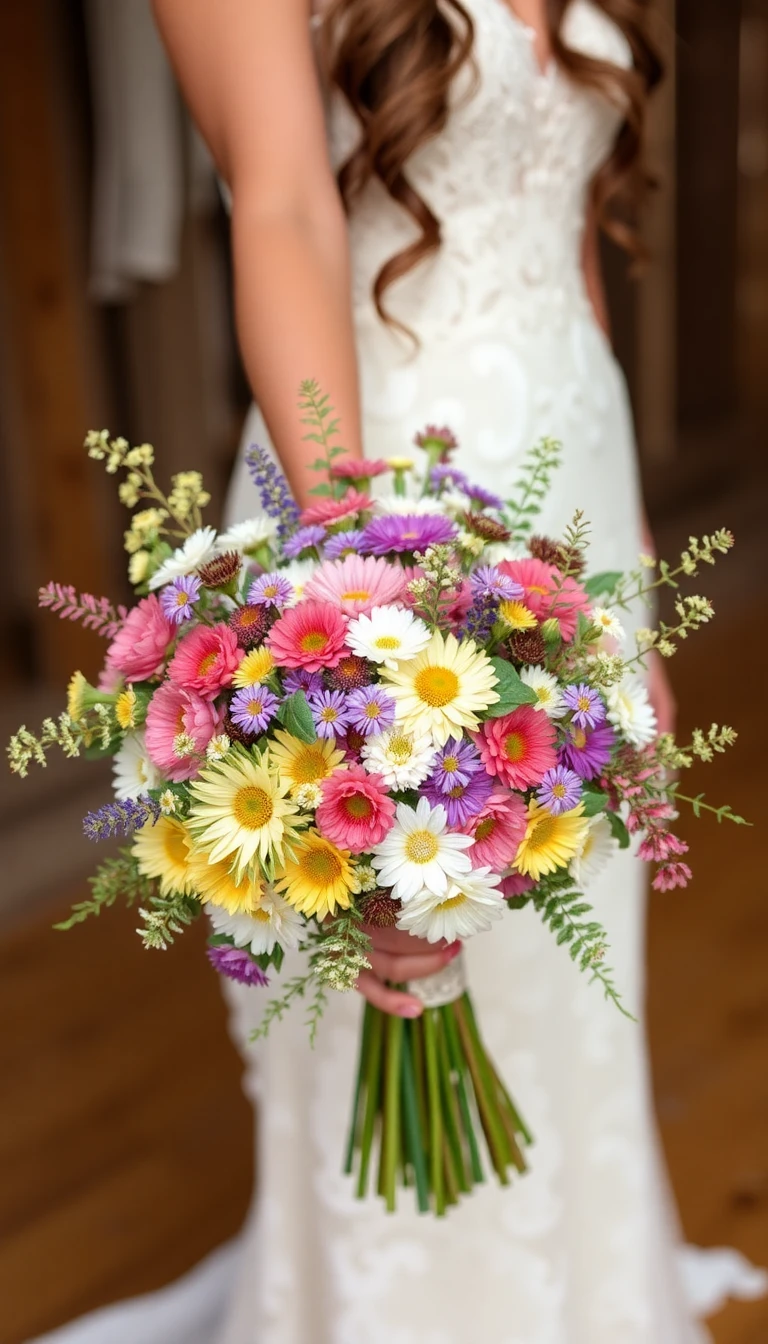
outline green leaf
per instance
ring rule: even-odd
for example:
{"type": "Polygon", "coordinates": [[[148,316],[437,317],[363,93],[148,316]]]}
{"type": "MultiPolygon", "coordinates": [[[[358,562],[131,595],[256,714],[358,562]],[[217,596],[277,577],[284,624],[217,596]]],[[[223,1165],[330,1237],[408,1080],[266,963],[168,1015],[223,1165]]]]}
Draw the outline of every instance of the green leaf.
{"type": "Polygon", "coordinates": [[[601,812],[605,811],[609,800],[608,794],[602,790],[586,785],[583,790],[582,799],[584,806],[584,815],[588,817],[594,816],[601,812]]]}
{"type": "Polygon", "coordinates": [[[505,715],[521,705],[537,703],[536,692],[524,683],[511,663],[499,657],[490,659],[497,678],[497,692],[501,698],[487,710],[486,718],[496,718],[505,715]]]}
{"type": "Polygon", "coordinates": [[[303,690],[298,690],[283,702],[278,711],[278,718],[288,732],[301,741],[307,743],[313,743],[317,738],[314,722],[303,690]]]}
{"type": "Polygon", "coordinates": [[[606,814],[614,837],[618,841],[620,849],[625,849],[629,847],[630,843],[630,835],[625,824],[619,815],[614,812],[608,811],[606,814]]]}
{"type": "Polygon", "coordinates": [[[588,597],[593,598],[613,592],[623,577],[623,573],[619,571],[603,571],[592,576],[583,584],[588,597]]]}

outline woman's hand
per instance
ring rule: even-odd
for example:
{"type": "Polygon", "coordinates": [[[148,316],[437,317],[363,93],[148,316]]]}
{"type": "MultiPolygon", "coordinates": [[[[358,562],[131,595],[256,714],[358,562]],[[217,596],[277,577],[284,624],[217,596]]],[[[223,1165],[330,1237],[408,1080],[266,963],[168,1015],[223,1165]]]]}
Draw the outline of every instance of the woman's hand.
{"type": "Polygon", "coordinates": [[[443,939],[438,943],[430,943],[395,928],[367,928],[374,948],[368,955],[372,970],[362,972],[358,978],[357,989],[375,1007],[389,1014],[412,1018],[420,1016],[424,1006],[417,997],[392,989],[386,982],[400,983],[427,977],[441,970],[461,952],[461,943],[446,944],[443,939]]]}
{"type": "Polygon", "coordinates": [[[674,733],[677,719],[677,704],[664,660],[658,652],[651,650],[647,661],[649,698],[656,715],[658,733],[674,733]]]}

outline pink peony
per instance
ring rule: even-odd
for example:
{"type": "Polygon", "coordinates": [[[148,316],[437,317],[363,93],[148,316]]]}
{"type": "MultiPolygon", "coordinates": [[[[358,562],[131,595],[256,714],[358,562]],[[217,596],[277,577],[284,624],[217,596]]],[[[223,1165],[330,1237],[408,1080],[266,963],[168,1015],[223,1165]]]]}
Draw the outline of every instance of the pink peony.
{"type": "Polygon", "coordinates": [[[305,586],[304,597],[330,603],[349,615],[368,614],[375,607],[389,604],[397,600],[403,592],[404,584],[403,571],[382,558],[352,554],[340,560],[325,562],[317,568],[305,586]]]}
{"type": "Polygon", "coordinates": [[[278,666],[304,669],[308,672],[315,672],[325,668],[334,668],[349,651],[345,646],[347,621],[338,608],[328,603],[314,600],[304,600],[285,612],[273,625],[267,643],[278,666]]]}
{"type": "Polygon", "coordinates": [[[376,774],[368,773],[361,765],[351,764],[347,770],[338,772],[322,781],[323,800],[316,813],[318,827],[322,835],[340,848],[350,850],[354,855],[366,852],[381,842],[393,824],[395,815],[395,803],[390,799],[383,779],[376,774]]]}
{"type": "Polygon", "coordinates": [[[183,637],[169,666],[168,673],[170,679],[176,686],[195,692],[205,699],[212,700],[226,686],[230,684],[242,657],[236,634],[229,626],[221,624],[212,627],[198,626],[183,637]]]}
{"type": "Polygon", "coordinates": [[[521,584],[524,590],[523,602],[541,624],[552,617],[557,619],[563,640],[567,642],[574,638],[577,628],[579,612],[588,612],[590,605],[586,591],[572,578],[563,579],[556,565],[546,563],[533,557],[503,561],[497,566],[501,572],[521,584]]]}
{"type": "Polygon", "coordinates": [[[475,739],[487,772],[497,777],[511,789],[525,789],[539,784],[547,770],[556,765],[555,730],[548,718],[529,705],[522,705],[506,716],[485,721],[475,739]]]}
{"type": "Polygon", "coordinates": [[[491,795],[480,811],[461,828],[465,834],[471,835],[476,843],[467,851],[474,868],[487,866],[499,873],[511,863],[525,834],[527,826],[527,808],[522,798],[508,793],[495,792],[491,795]]]}
{"type": "Polygon", "coordinates": [[[151,760],[166,777],[176,783],[190,778],[196,774],[202,763],[201,759],[210,740],[220,730],[224,714],[224,709],[216,709],[211,702],[192,692],[165,682],[155,692],[148,707],[145,731],[146,749],[151,760]],[[174,749],[176,738],[183,732],[194,742],[194,752],[184,756],[177,755],[174,749]]]}
{"type": "Polygon", "coordinates": [[[176,628],[164,615],[158,598],[154,594],[144,598],[132,609],[107,650],[105,672],[113,672],[121,675],[130,681],[145,681],[162,673],[167,655],[175,637],[176,628]]]}
{"type": "Polygon", "coordinates": [[[350,517],[371,508],[372,502],[370,496],[350,488],[340,501],[327,496],[304,509],[300,515],[299,523],[303,526],[317,524],[331,524],[350,517]]]}

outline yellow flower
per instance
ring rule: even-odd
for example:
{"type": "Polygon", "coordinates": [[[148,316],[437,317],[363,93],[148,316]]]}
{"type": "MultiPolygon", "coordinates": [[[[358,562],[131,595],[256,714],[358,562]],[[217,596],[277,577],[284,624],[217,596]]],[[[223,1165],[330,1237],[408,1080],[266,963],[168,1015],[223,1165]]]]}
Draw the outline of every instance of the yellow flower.
{"type": "Polygon", "coordinates": [[[490,660],[472,640],[457,641],[456,637],[436,631],[425,649],[414,658],[399,664],[396,669],[381,667],[381,678],[397,702],[396,717],[406,731],[416,734],[429,733],[435,745],[441,747],[452,736],[461,737],[464,730],[478,728],[477,715],[499,699],[496,689],[497,678],[490,660]]]}
{"type": "Polygon", "coordinates": [[[141,549],[130,555],[128,566],[128,572],[129,580],[134,586],[144,582],[149,576],[151,560],[150,554],[147,550],[141,549]]]}
{"type": "Polygon", "coordinates": [[[307,916],[315,916],[321,920],[328,914],[335,914],[337,907],[347,909],[352,903],[352,892],[355,882],[350,852],[339,849],[314,829],[304,835],[297,846],[293,857],[286,859],[284,867],[275,884],[289,904],[307,916]]]}
{"type": "Polygon", "coordinates": [[[518,848],[513,866],[517,871],[538,881],[541,877],[566,866],[581,849],[587,839],[589,828],[588,819],[583,816],[583,803],[557,817],[533,799],[528,804],[528,823],[525,835],[518,848]]]}
{"type": "Polygon", "coordinates": [[[413,459],[401,456],[394,456],[386,459],[386,464],[389,469],[395,471],[407,471],[413,468],[414,464],[413,459]]]}
{"type": "Polygon", "coordinates": [[[287,799],[288,785],[272,770],[268,751],[262,755],[235,747],[222,761],[209,764],[189,787],[193,801],[188,824],[198,849],[204,850],[212,862],[228,858],[239,881],[246,871],[254,875],[259,871],[258,864],[268,876],[276,862],[281,862],[296,838],[297,829],[304,824],[294,803],[287,799]]]}
{"type": "Polygon", "coordinates": [[[115,715],[120,728],[126,731],[136,726],[136,696],[133,688],[129,687],[118,695],[115,705],[115,715]]]}
{"type": "Polygon", "coordinates": [[[514,630],[522,630],[534,628],[537,624],[537,620],[529,608],[519,601],[503,600],[499,606],[499,614],[504,623],[514,630]]]}
{"type": "Polygon", "coordinates": [[[330,776],[344,762],[344,753],[335,747],[335,738],[318,739],[312,743],[305,743],[283,730],[277,730],[270,745],[270,757],[277,769],[280,779],[286,784],[293,797],[296,789],[303,785],[316,783],[330,776]]]}
{"type": "Polygon", "coordinates": [[[135,834],[132,851],[138,862],[139,870],[144,876],[159,879],[161,894],[167,896],[173,892],[190,893],[189,856],[189,836],[185,824],[174,817],[161,815],[153,825],[150,821],[135,834]]]}
{"type": "Polygon", "coordinates": [[[84,699],[85,693],[89,688],[89,684],[81,671],[75,671],[72,675],[67,690],[67,712],[70,718],[76,723],[82,719],[85,710],[84,699]]]}
{"type": "Polygon", "coordinates": [[[228,860],[210,861],[207,853],[193,848],[189,858],[190,887],[203,902],[209,902],[226,910],[231,914],[252,914],[258,905],[263,892],[261,880],[246,873],[238,879],[231,871],[231,865],[228,860]]]}
{"type": "Polygon", "coordinates": [[[251,649],[245,656],[234,673],[233,684],[235,688],[243,689],[263,682],[273,670],[274,662],[271,652],[267,647],[251,649]]]}

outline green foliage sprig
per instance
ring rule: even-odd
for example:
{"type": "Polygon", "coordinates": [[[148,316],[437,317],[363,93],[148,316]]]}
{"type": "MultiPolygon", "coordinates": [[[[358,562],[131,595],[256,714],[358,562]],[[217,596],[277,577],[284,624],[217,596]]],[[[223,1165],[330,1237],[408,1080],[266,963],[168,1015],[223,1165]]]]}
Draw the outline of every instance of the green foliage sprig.
{"type": "Polygon", "coordinates": [[[155,891],[150,897],[148,904],[138,910],[143,923],[137,930],[145,948],[155,950],[166,950],[173,943],[175,936],[181,934],[194,920],[200,913],[200,903],[196,898],[176,892],[164,896],[155,891]]]}
{"type": "Polygon", "coordinates": [[[520,476],[513,490],[512,497],[505,502],[505,522],[515,536],[529,535],[533,526],[533,520],[541,511],[549,490],[553,473],[560,464],[562,453],[562,446],[556,439],[543,438],[525,455],[520,476]]]}
{"type": "Polygon", "coordinates": [[[330,402],[328,395],[323,393],[316,380],[305,380],[299,386],[299,408],[302,413],[302,423],[308,426],[309,430],[304,436],[305,440],[317,444],[323,451],[324,456],[319,456],[311,465],[312,470],[326,473],[328,479],[311,488],[310,493],[321,496],[341,496],[342,486],[333,480],[331,468],[335,459],[345,454],[346,450],[340,445],[333,442],[339,435],[339,421],[330,402]]]}
{"type": "Polygon", "coordinates": [[[251,1042],[266,1038],[273,1023],[282,1020],[297,999],[306,997],[308,989],[313,989],[308,1005],[306,1022],[309,1028],[310,1045],[314,1047],[318,1027],[327,1001],[327,995],[325,987],[311,970],[304,974],[293,977],[285,982],[280,997],[274,998],[267,1003],[260,1025],[250,1033],[249,1040],[251,1042]]]}
{"type": "Polygon", "coordinates": [[[319,982],[333,990],[348,991],[353,990],[361,970],[371,969],[368,954],[371,948],[371,939],[363,928],[361,914],[354,906],[325,923],[312,938],[314,948],[310,960],[311,967],[319,982]]]}
{"type": "Polygon", "coordinates": [[[104,861],[89,881],[92,893],[90,899],[74,904],[69,918],[53,926],[57,930],[66,931],[90,917],[99,915],[102,909],[111,908],[119,898],[129,907],[138,902],[148,903],[155,897],[156,883],[140,873],[137,861],[129,849],[123,848],[119,854],[104,861]]]}

